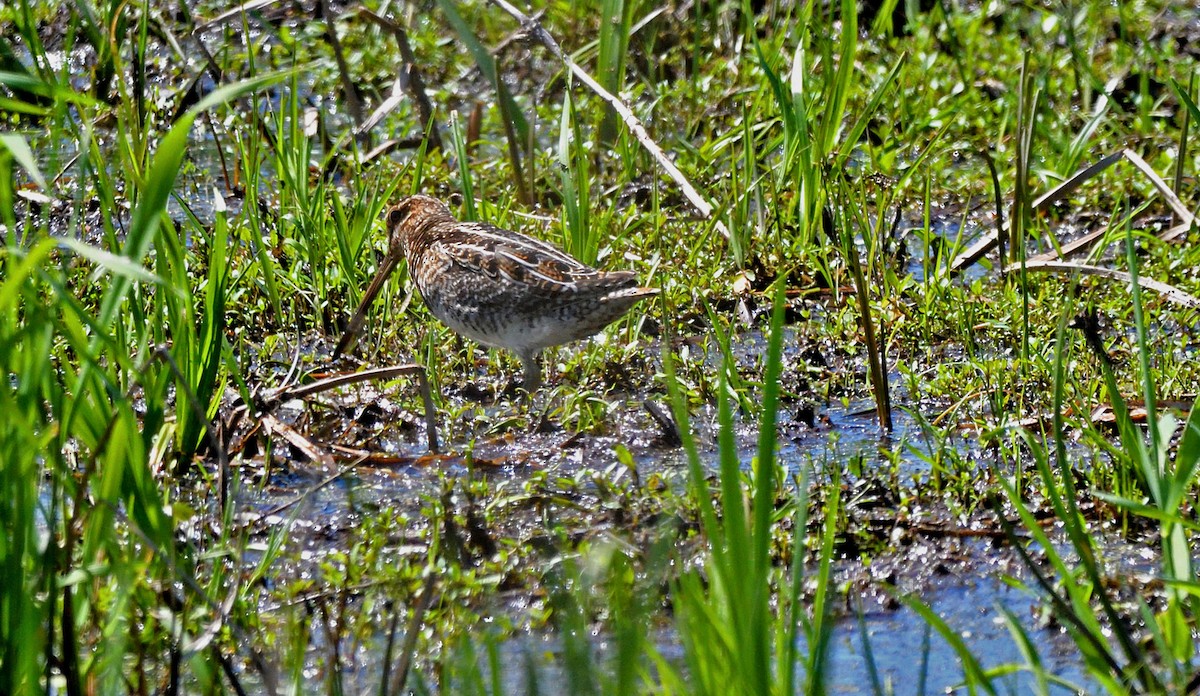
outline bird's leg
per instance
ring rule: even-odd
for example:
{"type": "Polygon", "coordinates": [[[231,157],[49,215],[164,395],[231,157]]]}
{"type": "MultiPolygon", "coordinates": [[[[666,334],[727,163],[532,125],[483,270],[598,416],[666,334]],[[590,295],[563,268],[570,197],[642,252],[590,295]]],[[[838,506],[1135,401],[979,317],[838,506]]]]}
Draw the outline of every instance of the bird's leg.
{"type": "Polygon", "coordinates": [[[524,378],[524,388],[528,397],[532,397],[541,384],[541,368],[539,359],[539,355],[537,351],[523,352],[518,354],[523,366],[524,378]]]}
{"type": "Polygon", "coordinates": [[[552,432],[556,427],[549,417],[550,408],[547,395],[538,392],[541,385],[541,364],[538,351],[517,354],[522,362],[524,370],[524,394],[521,400],[530,418],[529,425],[529,433],[545,433],[552,432]]]}

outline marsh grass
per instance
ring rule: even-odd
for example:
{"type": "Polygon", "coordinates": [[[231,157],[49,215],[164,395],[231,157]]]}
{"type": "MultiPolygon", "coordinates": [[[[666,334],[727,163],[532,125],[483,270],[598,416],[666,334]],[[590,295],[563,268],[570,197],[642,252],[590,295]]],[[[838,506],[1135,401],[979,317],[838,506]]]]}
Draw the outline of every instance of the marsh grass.
{"type": "MultiPolygon", "coordinates": [[[[804,665],[804,690],[808,693],[822,693],[828,635],[827,597],[838,487],[831,484],[814,601],[807,609],[801,602],[805,563],[798,535],[789,571],[777,576],[770,555],[773,523],[777,521],[778,463],[776,457],[776,427],[783,332],[783,284],[776,283],[759,418],[759,439],[748,486],[743,483],[743,470],[733,437],[733,414],[724,388],[718,394],[720,433],[718,438],[720,518],[709,499],[708,479],[700,463],[694,439],[685,433],[683,438],[693,494],[699,509],[701,524],[711,542],[711,556],[707,562],[707,588],[697,573],[684,573],[675,587],[676,609],[692,693],[796,693],[796,664],[804,665]],[[799,655],[797,639],[803,625],[809,654],[799,655]],[[780,589],[772,612],[770,587],[776,583],[780,589]]],[[[675,381],[670,355],[663,358],[677,423],[687,423],[687,406],[675,381]]],[[[793,500],[794,529],[807,529],[807,477],[802,475],[793,500]]]]}
{"type": "MultiPolygon", "coordinates": [[[[578,559],[565,557],[549,581],[556,633],[561,645],[561,679],[572,694],[623,694],[648,689],[669,693],[724,694],[733,692],[761,694],[824,693],[830,632],[831,574],[840,485],[836,479],[827,484],[812,602],[805,602],[807,555],[802,535],[794,535],[789,564],[778,568],[771,558],[779,524],[789,522],[792,529],[808,528],[809,476],[803,471],[793,487],[785,486],[776,454],[775,420],[779,406],[779,374],[782,362],[784,294],[781,282],[775,288],[760,407],[756,411],[760,435],[752,461],[744,462],[734,439],[734,415],[727,389],[719,390],[719,471],[715,491],[703,466],[688,420],[688,407],[673,371],[674,357],[663,355],[667,382],[688,461],[689,489],[711,548],[702,554],[702,568],[668,576],[665,569],[678,564],[675,533],[663,528],[644,558],[635,560],[620,551],[602,547],[578,559]],[[663,659],[648,637],[651,599],[664,579],[675,616],[674,629],[683,645],[683,668],[663,659]],[[601,659],[588,635],[596,601],[601,600],[613,646],[607,659],[601,659]],[[584,579],[580,563],[600,568],[600,578],[584,579]]],[[[480,671],[477,640],[465,635],[447,659],[446,688],[467,693],[502,694],[500,673],[514,671],[495,662],[496,637],[484,638],[491,681],[480,671]]],[[[525,693],[538,693],[538,668],[525,666],[525,693]]]]}
{"type": "MultiPolygon", "coordinates": [[[[628,49],[633,21],[634,2],[625,0],[602,0],[599,9],[599,29],[597,65],[600,83],[611,93],[619,95],[624,84],[628,49]]],[[[618,128],[618,120],[616,112],[610,108],[606,109],[599,128],[599,137],[602,142],[611,143],[616,136],[618,128]]]]}
{"type": "MultiPolygon", "coordinates": [[[[201,442],[217,392],[217,371],[222,361],[221,326],[227,283],[225,259],[227,228],[217,219],[204,300],[194,304],[184,277],[182,248],[163,214],[185,153],[189,129],[199,113],[279,81],[285,75],[271,74],[220,88],[187,112],[162,138],[147,169],[123,242],[112,253],[77,241],[45,237],[26,248],[8,245],[0,303],[4,315],[5,373],[18,377],[4,396],[6,431],[2,477],[14,494],[4,514],[13,542],[4,544],[5,582],[1,601],[8,609],[3,628],[5,692],[21,693],[46,679],[44,655],[57,654],[62,678],[75,686],[89,680],[108,690],[121,689],[127,653],[145,655],[145,643],[131,641],[129,627],[147,604],[149,587],[133,580],[145,576],[169,583],[187,581],[189,595],[199,588],[185,568],[190,550],[174,544],[174,526],[187,518],[181,506],[172,511],[155,484],[156,470],[167,461],[188,461],[201,442]],[[47,263],[60,246],[85,258],[106,281],[93,309],[78,304],[66,288],[68,264],[47,263]],[[154,343],[163,338],[146,327],[145,318],[161,316],[179,322],[170,350],[156,350],[154,343]],[[151,276],[142,266],[143,257],[157,245],[158,273],[151,276]],[[80,650],[101,640],[109,648],[86,659],[80,650]],[[163,418],[170,393],[178,406],[172,426],[163,418]],[[143,405],[141,417],[135,413],[135,391],[143,405]],[[46,529],[60,532],[46,544],[46,529]],[[142,295],[156,286],[171,290],[142,295]],[[61,373],[63,364],[78,368],[61,373]],[[190,314],[195,306],[204,318],[190,314]]],[[[142,669],[178,667],[180,643],[171,641],[155,667],[144,661],[142,669]]],[[[139,639],[169,635],[172,622],[153,620],[139,639]]],[[[210,601],[197,607],[204,614],[216,605],[210,601]]]]}
{"type": "MultiPolygon", "coordinates": [[[[1193,201],[1194,58],[1135,29],[1165,20],[1134,6],[1084,3],[1052,10],[906,2],[908,26],[888,26],[892,1],[860,32],[857,3],[779,3],[756,15],[751,3],[693,3],[682,16],[626,1],[549,7],[540,20],[610,92],[620,93],[679,169],[717,206],[700,220],[609,106],[528,45],[495,8],[439,0],[432,15],[409,12],[406,29],[436,111],[428,122],[404,101],[376,134],[439,128],[452,147],[369,158],[349,132],[358,119],[335,93],[356,77],[364,101],[379,101],[397,73],[378,33],[359,37],[360,17],[243,14],[191,36],[196,21],[153,3],[20,3],[0,6],[0,254],[0,520],[0,693],[354,691],[356,659],[387,640],[374,690],[502,694],[518,671],[528,693],[825,693],[840,675],[830,672],[831,636],[852,585],[834,581],[898,550],[891,538],[854,538],[871,514],[848,490],[859,481],[885,482],[900,520],[932,510],[960,520],[986,513],[1029,567],[1024,583],[1072,637],[1086,678],[1112,693],[1196,690],[1195,480],[1200,461],[1199,409],[1182,418],[1156,404],[1196,398],[1191,317],[1142,292],[1072,280],[951,274],[949,262],[1000,203],[1012,228],[1000,264],[1021,264],[1041,238],[1108,210],[1093,226],[1123,250],[1111,260],[1134,274],[1194,287],[1195,245],[1167,246],[1148,232],[1155,201],[1119,176],[1072,195],[1071,205],[1031,215],[1032,192],[1130,140],[1161,170],[1174,143],[1175,190],[1193,201]],[[384,239],[378,217],[395,196],[417,192],[462,195],[461,217],[525,229],[525,213],[560,219],[568,250],[608,268],[630,268],[664,293],[615,325],[604,340],[563,349],[546,410],[568,430],[614,441],[583,468],[485,471],[473,453],[499,434],[522,446],[532,413],[468,404],[458,393],[499,393],[505,359],[462,346],[419,305],[385,301],[372,318],[367,361],[401,352],[429,367],[457,463],[445,464],[425,498],[366,503],[309,558],[300,547],[299,507],[262,520],[238,506],[305,472],[282,438],[262,438],[260,454],[231,453],[223,416],[282,379],[327,370],[322,351],[358,295],[384,239]],[[924,448],[882,440],[882,453],[801,463],[780,455],[777,437],[798,438],[795,394],[809,389],[828,403],[875,396],[882,423],[889,395],[911,414],[924,448]],[[640,458],[663,457],[629,414],[640,401],[669,403],[684,451],[678,486],[639,471],[640,458]],[[1104,553],[1115,533],[1150,540],[1163,589],[1134,583],[1104,553]],[[506,665],[505,649],[518,624],[553,628],[559,647],[546,671],[536,659],[506,665]],[[1082,306],[1097,306],[1117,330],[1090,334],[1087,357],[1066,325],[1082,306]],[[476,102],[495,102],[476,143],[459,122],[476,102]],[[163,63],[185,64],[196,39],[205,41],[202,75],[164,73],[163,63]],[[197,148],[213,147],[222,175],[204,179],[197,148]],[[1087,418],[1097,401],[1112,404],[1113,431],[1087,418]],[[923,479],[903,482],[901,463],[924,457],[923,479]],[[528,603],[517,619],[494,606],[501,595],[528,603]],[[744,336],[766,337],[761,356],[738,351],[744,336]],[[324,39],[332,26],[344,40],[338,56],[324,39]],[[199,173],[198,198],[179,185],[199,173]],[[970,154],[992,152],[991,173],[970,154]],[[667,659],[662,635],[683,657],[667,659]]],[[[1019,672],[1038,694],[1070,686],[1039,654],[1041,634],[1024,616],[1000,613],[1022,662],[996,665],[916,594],[903,599],[928,621],[918,692],[939,638],[962,663],[966,691],[994,693],[1019,672]]],[[[862,688],[886,693],[892,675],[874,661],[860,613],[869,669],[862,688]]],[[[388,292],[410,293],[403,277],[388,292]]]]}
{"type": "Polygon", "coordinates": [[[557,161],[561,184],[560,190],[563,206],[564,250],[586,264],[594,265],[598,256],[602,225],[592,223],[591,204],[592,177],[589,172],[590,167],[588,149],[580,124],[580,119],[571,96],[571,90],[569,85],[565,91],[559,130],[557,161]]]}

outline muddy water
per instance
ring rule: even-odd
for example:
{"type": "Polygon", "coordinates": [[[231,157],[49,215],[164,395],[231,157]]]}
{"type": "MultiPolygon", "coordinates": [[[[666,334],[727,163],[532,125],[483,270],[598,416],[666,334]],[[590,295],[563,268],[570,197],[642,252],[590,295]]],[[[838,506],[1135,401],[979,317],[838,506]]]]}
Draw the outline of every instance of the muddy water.
{"type": "MultiPolygon", "coordinates": [[[[964,681],[956,652],[940,637],[932,632],[920,615],[909,609],[866,611],[861,618],[852,615],[835,622],[826,671],[829,694],[876,694],[863,639],[864,628],[878,681],[896,694],[948,693],[964,681]]],[[[1030,629],[1036,604],[1030,597],[990,577],[947,579],[942,587],[925,592],[923,599],[958,633],[985,669],[1026,663],[1003,620],[999,607],[1008,608],[1027,629],[1046,672],[1088,691],[1095,686],[1083,676],[1075,646],[1065,634],[1048,629],[1030,629]]],[[[525,671],[529,663],[536,667],[542,693],[554,693],[563,685],[561,642],[552,632],[512,637],[499,646],[503,693],[526,693],[525,671]]],[[[383,635],[372,650],[369,646],[357,658],[355,668],[344,675],[348,685],[358,684],[359,691],[372,689],[382,671],[383,635]]],[[[658,632],[655,647],[669,662],[682,666],[684,660],[679,643],[669,631],[658,632]]],[[[1001,692],[1029,693],[1036,682],[1028,672],[1019,672],[996,680],[1001,692]]],[[[602,632],[592,638],[598,654],[604,656],[612,650],[606,636],[602,632]]]]}
{"type": "MultiPolygon", "coordinates": [[[[861,617],[848,617],[835,624],[825,671],[828,694],[877,694],[869,665],[873,662],[879,686],[900,696],[950,692],[964,680],[955,651],[939,636],[928,629],[924,619],[908,608],[891,611],[865,611],[861,617]],[[869,650],[864,647],[864,629],[869,650]]],[[[1004,624],[999,606],[1014,613],[1023,624],[1029,624],[1033,601],[1026,595],[992,578],[955,579],[928,591],[924,599],[957,631],[986,669],[1002,665],[1026,663],[1004,624]]],[[[538,666],[542,687],[562,682],[554,664],[560,655],[560,641],[551,634],[515,638],[502,645],[503,665],[522,665],[529,661],[538,666]]],[[[1045,671],[1088,690],[1094,686],[1082,674],[1070,637],[1046,630],[1031,631],[1045,671]]],[[[1029,673],[1017,673],[997,680],[998,692],[1030,693],[1036,681],[1029,673]]],[[[656,647],[671,664],[683,665],[684,659],[678,643],[668,631],[656,635],[656,647]]],[[[505,673],[506,693],[525,693],[526,681],[516,668],[505,673]]],[[[602,634],[594,639],[602,655],[611,648],[602,634]]]]}
{"type": "MultiPolygon", "coordinates": [[[[344,547],[362,520],[382,509],[399,507],[416,513],[425,500],[437,499],[443,480],[483,474],[495,481],[523,482],[534,470],[546,470],[569,477],[585,468],[600,470],[615,463],[614,446],[627,446],[643,479],[656,472],[682,487],[686,465],[681,449],[662,445],[659,428],[633,398],[618,404],[607,435],[578,437],[561,429],[542,434],[517,431],[485,438],[459,423],[448,428],[446,410],[440,416],[446,457],[426,458],[422,428],[401,425],[393,395],[365,388],[338,398],[346,408],[374,403],[379,415],[370,447],[390,455],[390,464],[356,467],[319,488],[330,472],[309,471],[301,462],[272,473],[266,485],[242,495],[243,506],[260,513],[285,503],[297,502],[274,517],[276,525],[295,514],[290,536],[304,562],[317,563],[328,551],[344,547]],[[470,448],[473,467],[462,453],[470,448]]],[[[872,686],[856,611],[861,611],[878,676],[901,694],[941,691],[962,681],[955,652],[937,635],[926,637],[926,623],[914,611],[898,606],[881,587],[891,582],[922,597],[962,638],[985,667],[1023,661],[996,607],[1009,608],[1027,629],[1048,672],[1075,682],[1081,681],[1078,659],[1068,638],[1055,630],[1036,628],[1034,599],[1000,582],[1000,574],[1020,575],[1021,567],[985,538],[932,540],[917,535],[890,558],[873,558],[869,569],[856,562],[839,562],[834,583],[860,589],[864,601],[840,606],[829,659],[830,693],[870,693],[872,686]]],[[[779,459],[790,472],[840,470],[848,484],[867,478],[919,483],[930,476],[929,462],[936,457],[915,418],[902,408],[894,412],[894,430],[885,436],[877,426],[872,402],[856,401],[849,404],[818,407],[811,426],[788,407],[780,413],[779,459]]],[[[522,693],[523,664],[529,659],[543,672],[542,689],[562,683],[554,667],[559,641],[552,632],[508,638],[500,647],[509,693],[522,693]]],[[[716,417],[712,408],[691,414],[704,465],[716,471],[716,417]]],[[[374,647],[361,647],[349,679],[367,688],[379,677],[384,641],[382,634],[374,647]]],[[[752,369],[765,344],[760,334],[746,332],[733,346],[739,362],[752,369]]],[[[317,438],[325,426],[304,419],[305,405],[285,403],[278,416],[317,438]]],[[[935,446],[956,448],[966,461],[979,461],[978,446],[969,436],[956,436],[935,446]]],[[[751,425],[741,424],[736,431],[741,460],[749,465],[757,440],[751,425]]],[[[668,628],[657,632],[658,649],[668,658],[682,662],[679,643],[668,628]]],[[[481,421],[499,420],[512,405],[502,404],[486,409],[481,421]]],[[[1033,683],[1029,675],[1013,675],[1008,681],[1018,693],[1033,683]]],[[[421,542],[396,541],[409,548],[405,555],[422,556],[421,542]]],[[[897,404],[910,401],[899,386],[895,388],[897,404]]],[[[596,649],[605,651],[605,636],[596,635],[596,649]]],[[[700,360],[719,361],[711,349],[700,360]]]]}
{"type": "MultiPolygon", "coordinates": [[[[1010,609],[1027,629],[1048,672],[1077,683],[1083,680],[1070,639],[1055,630],[1035,628],[1035,600],[998,580],[998,573],[1020,574],[1018,565],[998,560],[996,549],[986,541],[970,539],[908,547],[909,563],[922,564],[925,557],[942,568],[909,584],[962,638],[985,667],[1024,661],[1002,620],[998,607],[1010,609]]],[[[873,688],[856,611],[860,611],[879,679],[893,686],[898,694],[930,693],[951,688],[963,679],[955,652],[937,634],[928,636],[924,619],[908,608],[885,608],[886,598],[864,569],[840,565],[837,579],[872,586],[861,606],[841,606],[829,657],[830,693],[871,693],[873,688]]],[[[282,516],[296,513],[292,537],[312,562],[353,534],[357,520],[381,507],[419,505],[423,497],[436,497],[443,476],[454,478],[470,473],[462,456],[423,461],[422,434],[387,440],[397,463],[391,466],[360,467],[309,494],[282,516]]],[[[625,423],[619,436],[576,438],[562,432],[545,435],[520,435],[475,445],[475,457],[489,462],[489,478],[521,480],[534,468],[548,468],[568,475],[586,465],[598,468],[614,459],[612,448],[618,441],[630,447],[642,475],[655,471],[681,474],[674,480],[683,481],[684,458],[679,450],[654,445],[655,429],[630,403],[617,417],[625,423]]],[[[908,415],[897,411],[894,433],[883,439],[868,403],[823,410],[816,428],[784,423],[790,437],[781,439],[780,459],[790,468],[840,466],[852,460],[867,471],[896,466],[880,455],[881,448],[901,451],[896,475],[906,478],[927,476],[929,452],[923,448],[918,427],[908,415]]],[[[499,645],[508,693],[523,693],[524,665],[530,661],[539,668],[541,689],[552,691],[562,678],[554,666],[561,647],[554,633],[521,634],[499,645]]],[[[311,490],[322,477],[299,469],[274,474],[268,485],[244,497],[244,504],[261,512],[311,490]]],[[[381,672],[382,634],[375,648],[361,647],[348,681],[368,688],[381,672]]],[[[695,424],[704,445],[703,459],[711,468],[717,467],[710,418],[698,417],[695,424]]],[[[679,645],[669,628],[657,632],[658,649],[670,660],[683,663],[679,645]]],[[[745,463],[750,461],[754,445],[753,432],[740,431],[738,438],[745,463]]],[[[1017,673],[1004,681],[1016,692],[1028,690],[1032,677],[1017,673]]],[[[604,634],[597,634],[594,645],[603,654],[607,647],[604,634]]],[[[464,445],[452,441],[446,445],[451,452],[464,445]]],[[[419,556],[424,550],[417,544],[411,552],[419,556]]]]}

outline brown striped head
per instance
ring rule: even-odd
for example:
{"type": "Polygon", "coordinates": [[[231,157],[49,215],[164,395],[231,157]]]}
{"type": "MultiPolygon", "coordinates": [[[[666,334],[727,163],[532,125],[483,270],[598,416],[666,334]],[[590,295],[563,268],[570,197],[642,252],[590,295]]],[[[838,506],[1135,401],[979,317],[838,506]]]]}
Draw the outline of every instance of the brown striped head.
{"type": "Polygon", "coordinates": [[[456,221],[451,212],[442,202],[432,197],[418,194],[403,199],[387,211],[385,220],[389,235],[389,251],[394,254],[402,254],[411,261],[415,250],[425,242],[426,238],[434,236],[439,225],[449,224],[454,225],[456,221]]]}

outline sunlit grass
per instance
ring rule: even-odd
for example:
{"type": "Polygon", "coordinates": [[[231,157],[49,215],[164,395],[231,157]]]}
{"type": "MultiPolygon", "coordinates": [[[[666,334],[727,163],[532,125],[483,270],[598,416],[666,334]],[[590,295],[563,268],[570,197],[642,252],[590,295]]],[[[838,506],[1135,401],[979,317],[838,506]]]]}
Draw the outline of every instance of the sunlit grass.
{"type": "MultiPolygon", "coordinates": [[[[548,3],[537,21],[608,89],[625,97],[658,146],[717,207],[700,220],[624,123],[492,5],[394,6],[392,18],[407,29],[446,150],[430,151],[409,92],[358,138],[344,98],[346,68],[371,109],[384,103],[401,71],[393,39],[355,14],[317,19],[270,7],[196,31],[225,8],[17,1],[0,6],[0,363],[6,384],[0,391],[0,692],[351,691],[355,685],[499,694],[516,672],[547,693],[824,693],[831,632],[849,599],[833,579],[896,550],[890,538],[865,539],[858,555],[839,556],[869,513],[855,507],[855,481],[885,480],[905,514],[935,509],[951,519],[988,518],[1013,533],[1002,553],[1029,553],[1028,585],[1075,641],[1083,675],[1113,693],[1195,689],[1196,576],[1192,555],[1199,419],[1154,405],[1194,401],[1199,378],[1192,313],[1106,280],[948,271],[958,246],[1008,222],[1004,265],[1018,264],[1066,226],[1110,231],[1087,261],[1129,269],[1196,294],[1196,246],[1154,240],[1164,207],[1140,181],[1109,171],[1045,215],[1031,215],[1030,200],[1099,156],[1132,145],[1193,204],[1194,59],[1173,37],[1168,14],[1122,3],[1055,7],[890,3],[869,23],[854,3],[693,3],[684,11],[633,2],[548,3]],[[244,405],[242,427],[273,406],[260,401],[271,387],[333,369],[326,357],[386,243],[379,215],[396,197],[418,191],[450,200],[457,215],[532,233],[606,269],[630,269],[662,293],[592,340],[549,352],[548,385],[531,407],[506,390],[517,367],[510,357],[460,340],[434,320],[399,273],[372,314],[358,356],[370,364],[416,361],[430,370],[452,456],[382,474],[417,479],[408,500],[349,499],[355,517],[315,550],[293,544],[294,507],[261,521],[238,504],[323,478],[278,430],[247,436],[229,417],[244,405]],[[831,411],[871,397],[908,414],[909,440],[879,440],[880,454],[802,463],[781,458],[775,438],[806,436],[790,417],[805,396],[831,411]],[[1146,533],[1159,571],[1141,586],[1104,558],[1108,535],[1146,533]],[[500,660],[515,629],[549,629],[560,643],[550,671],[500,660]],[[667,431],[647,413],[672,411],[684,449],[645,443],[667,431]],[[1101,345],[1066,329],[1069,318],[1095,307],[1101,345]],[[338,68],[326,31],[338,31],[348,64],[338,68]],[[675,472],[644,473],[645,458],[674,462],[675,472]],[[494,462],[497,442],[529,459],[494,462]],[[679,661],[665,658],[659,640],[683,647],[679,661]],[[1113,427],[1094,411],[1110,405],[1113,427]],[[901,5],[908,25],[889,22],[901,5]]],[[[1039,630],[1021,615],[1003,614],[1024,664],[994,665],[919,597],[906,598],[961,661],[966,689],[989,691],[1020,670],[1042,694],[1063,681],[1038,656],[1039,630]]],[[[424,455],[402,423],[416,395],[390,386],[377,401],[304,403],[295,412],[361,425],[353,450],[424,455]]]]}

